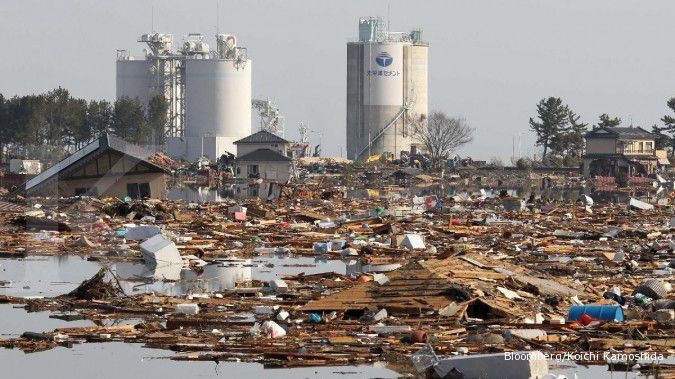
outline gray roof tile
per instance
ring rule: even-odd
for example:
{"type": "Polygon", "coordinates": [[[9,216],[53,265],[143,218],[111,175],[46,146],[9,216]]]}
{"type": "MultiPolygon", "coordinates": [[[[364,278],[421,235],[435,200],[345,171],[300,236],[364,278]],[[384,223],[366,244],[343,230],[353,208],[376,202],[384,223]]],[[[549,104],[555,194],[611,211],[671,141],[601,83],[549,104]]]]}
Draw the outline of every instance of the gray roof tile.
{"type": "Polygon", "coordinates": [[[267,131],[262,130],[242,139],[235,141],[234,144],[243,144],[266,143],[279,143],[283,144],[286,143],[290,143],[290,142],[274,134],[267,131]]]}
{"type": "Polygon", "coordinates": [[[252,162],[256,161],[263,162],[281,162],[292,161],[292,159],[277,152],[270,149],[258,149],[254,151],[237,158],[236,161],[239,162],[252,162]]]}

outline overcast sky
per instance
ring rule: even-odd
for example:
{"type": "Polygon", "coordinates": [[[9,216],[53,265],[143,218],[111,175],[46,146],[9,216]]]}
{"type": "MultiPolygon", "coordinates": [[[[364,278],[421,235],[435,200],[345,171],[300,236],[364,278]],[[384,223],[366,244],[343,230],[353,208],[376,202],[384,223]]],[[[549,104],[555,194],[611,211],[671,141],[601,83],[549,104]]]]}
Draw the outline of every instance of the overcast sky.
{"type": "MultiPolygon", "coordinates": [[[[220,1],[220,32],[235,34],[253,60],[253,96],[269,97],[278,103],[286,117],[286,136],[297,137],[297,125],[302,120],[321,133],[325,155],[345,154],[345,134],[346,42],[357,37],[357,21],[360,16],[386,16],[389,4],[391,30],[404,32],[420,25],[429,44],[429,108],[465,118],[475,130],[475,141],[459,153],[485,159],[496,156],[508,161],[512,153],[513,141],[521,137],[522,154],[529,155],[536,151],[528,124],[538,100],[547,96],[559,96],[587,122],[594,123],[602,112],[622,117],[624,123],[652,127],[667,112],[665,101],[675,94],[675,48],[672,42],[675,31],[675,0],[583,0],[547,1],[493,0],[437,1],[415,0],[309,0],[295,1],[252,0],[220,1]]],[[[0,60],[0,90],[5,96],[39,93],[62,85],[78,97],[114,99],[115,89],[115,49],[128,49],[140,56],[143,46],[135,42],[140,34],[151,31],[151,10],[154,5],[154,30],[174,34],[177,41],[189,32],[202,32],[213,42],[216,25],[216,0],[195,1],[123,0],[107,1],[45,0],[2,0],[0,7],[0,44],[5,51],[0,60]]]]}

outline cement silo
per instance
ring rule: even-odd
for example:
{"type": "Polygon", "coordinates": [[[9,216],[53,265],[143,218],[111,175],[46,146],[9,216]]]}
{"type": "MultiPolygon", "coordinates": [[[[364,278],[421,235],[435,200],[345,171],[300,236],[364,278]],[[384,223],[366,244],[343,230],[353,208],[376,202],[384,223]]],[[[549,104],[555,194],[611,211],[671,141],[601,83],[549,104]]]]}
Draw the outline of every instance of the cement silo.
{"type": "Polygon", "coordinates": [[[359,19],[359,41],[347,43],[347,153],[349,159],[365,159],[371,155],[390,153],[399,158],[401,152],[414,150],[419,147],[412,135],[409,120],[428,113],[427,96],[428,44],[422,40],[421,30],[415,30],[409,33],[389,32],[382,18],[371,18],[359,19]]]}
{"type": "Polygon", "coordinates": [[[246,48],[238,47],[235,36],[222,34],[216,35],[216,50],[212,50],[201,34],[190,34],[184,37],[182,46],[175,52],[173,45],[173,38],[170,34],[152,33],[142,35],[138,41],[148,45],[144,58],[135,59],[125,51],[118,51],[117,68],[117,97],[139,98],[146,107],[153,96],[162,94],[169,104],[165,151],[171,156],[194,161],[203,155],[212,160],[219,158],[224,152],[235,152],[233,142],[251,134],[251,61],[247,56],[246,48]]]}
{"type": "MultiPolygon", "coordinates": [[[[193,160],[202,155],[202,145],[204,154],[211,159],[216,159],[226,151],[234,153],[236,151],[233,142],[251,134],[251,82],[252,62],[244,56],[239,56],[235,53],[223,51],[219,48],[218,56],[208,59],[185,59],[185,97],[186,101],[185,138],[187,145],[186,158],[193,160]]],[[[218,36],[219,40],[223,40],[226,36],[218,36]]],[[[235,44],[230,48],[236,48],[235,44]]]]}
{"type": "Polygon", "coordinates": [[[166,132],[166,136],[177,136],[182,134],[183,125],[182,94],[182,65],[183,55],[173,51],[173,36],[165,33],[142,34],[138,41],[147,44],[148,48],[143,57],[134,58],[125,50],[119,50],[117,55],[116,70],[116,98],[126,97],[131,98],[138,98],[145,107],[154,95],[162,95],[167,101],[169,106],[167,112],[168,123],[166,132]]]}
{"type": "Polygon", "coordinates": [[[127,97],[132,99],[137,97],[143,104],[147,104],[150,98],[151,82],[151,78],[150,71],[151,65],[148,60],[135,60],[131,57],[127,55],[121,55],[116,62],[116,98],[127,97]]]}

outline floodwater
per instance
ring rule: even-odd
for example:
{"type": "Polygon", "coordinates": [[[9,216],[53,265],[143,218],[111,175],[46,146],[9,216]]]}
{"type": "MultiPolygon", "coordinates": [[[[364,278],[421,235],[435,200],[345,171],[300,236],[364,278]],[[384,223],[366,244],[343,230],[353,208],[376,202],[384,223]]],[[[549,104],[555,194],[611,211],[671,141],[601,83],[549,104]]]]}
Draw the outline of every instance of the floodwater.
{"type": "Polygon", "coordinates": [[[96,343],[78,344],[70,348],[58,347],[48,351],[26,354],[18,350],[0,349],[0,364],[4,378],[43,378],[58,379],[91,378],[103,379],[138,378],[154,379],[217,378],[349,378],[396,378],[398,374],[388,369],[370,366],[301,368],[287,369],[265,369],[261,364],[249,363],[222,362],[218,364],[211,362],[195,362],[173,361],[166,358],[173,354],[169,351],[145,348],[138,344],[112,343],[96,343]]]}
{"type": "Polygon", "coordinates": [[[33,256],[22,259],[0,259],[0,281],[10,281],[0,287],[0,294],[20,297],[35,296],[53,297],[72,291],[84,280],[94,275],[101,267],[100,262],[91,262],[78,256],[33,256]]]}
{"type": "MultiPolygon", "coordinates": [[[[23,309],[23,305],[0,304],[0,333],[0,338],[14,338],[20,336],[24,331],[43,332],[51,331],[57,328],[71,327],[90,326],[94,325],[93,321],[87,320],[66,321],[58,319],[49,318],[50,312],[27,312],[23,309]]],[[[0,349],[0,354],[4,351],[0,349]]]]}
{"type": "Polygon", "coordinates": [[[234,288],[236,282],[253,280],[268,281],[288,275],[325,273],[330,272],[345,274],[358,273],[370,267],[362,265],[359,260],[328,260],[321,257],[298,257],[278,255],[257,256],[246,263],[231,264],[227,262],[210,264],[202,268],[199,272],[174,265],[162,265],[152,268],[139,261],[108,263],[96,261],[90,261],[78,256],[34,256],[23,259],[0,259],[0,281],[6,281],[0,288],[0,294],[21,297],[38,296],[51,297],[68,293],[74,289],[83,281],[94,275],[100,268],[107,266],[119,277],[123,290],[129,294],[151,292],[175,296],[193,292],[220,291],[234,288]]]}
{"type": "MultiPolygon", "coordinates": [[[[72,348],[60,347],[47,351],[25,354],[19,350],[0,349],[0,366],[4,377],[12,378],[19,377],[31,378],[48,377],[52,379],[71,379],[75,377],[108,379],[131,378],[159,378],[166,379],[243,377],[248,378],[393,378],[400,377],[397,373],[386,368],[384,363],[371,366],[348,366],[281,369],[265,369],[261,364],[234,362],[189,362],[168,360],[174,353],[170,351],[146,348],[139,344],[128,344],[117,342],[95,343],[75,344],[72,348]]],[[[49,318],[49,312],[26,313],[23,309],[3,303],[0,307],[0,338],[16,337],[25,331],[41,332],[61,327],[70,327],[94,325],[86,320],[68,322],[49,318]]],[[[606,366],[579,366],[572,362],[550,363],[550,373],[579,379],[592,378],[637,379],[654,378],[653,376],[643,376],[636,372],[610,372],[606,366]]],[[[674,363],[675,359],[671,358],[665,362],[674,363]]]]}
{"type": "MultiPolygon", "coordinates": [[[[447,183],[406,187],[392,190],[387,190],[380,188],[373,189],[357,187],[347,189],[346,196],[353,199],[376,199],[382,197],[396,197],[411,198],[415,196],[437,196],[442,197],[459,195],[464,196],[495,198],[504,190],[507,195],[526,199],[533,195],[544,199],[571,202],[577,201],[581,195],[586,194],[592,197],[596,203],[626,203],[631,196],[646,195],[645,191],[636,190],[634,194],[619,192],[592,192],[590,187],[578,186],[556,186],[545,188],[535,182],[524,182],[520,187],[484,187],[473,184],[459,184],[447,183]]],[[[229,184],[220,186],[180,186],[176,185],[169,188],[168,195],[169,200],[183,200],[187,202],[203,203],[208,202],[220,202],[229,200],[256,197],[251,192],[252,187],[248,185],[236,184],[229,184]]]]}
{"type": "Polygon", "coordinates": [[[152,268],[137,262],[119,262],[112,266],[113,271],[119,276],[122,287],[126,293],[143,292],[148,293],[152,292],[175,296],[191,293],[221,291],[235,288],[236,284],[253,280],[258,280],[266,282],[288,275],[296,275],[301,273],[314,274],[332,272],[343,274],[360,271],[362,267],[360,262],[347,262],[339,260],[325,260],[321,258],[273,256],[259,256],[249,260],[235,262],[225,261],[221,263],[211,263],[198,270],[188,269],[173,265],[162,265],[152,268]],[[150,282],[142,280],[154,278],[159,280],[150,282]]]}
{"type": "MultiPolygon", "coordinates": [[[[138,377],[167,379],[193,377],[230,377],[301,378],[325,377],[356,378],[395,378],[398,374],[386,368],[373,366],[282,369],[265,369],[261,364],[230,362],[216,364],[212,362],[184,362],[167,360],[173,352],[144,348],[138,344],[112,343],[77,344],[70,348],[60,347],[48,351],[29,354],[16,350],[0,349],[0,365],[3,369],[3,377],[49,377],[53,379],[80,377],[115,378],[134,378],[138,377]]],[[[253,279],[267,281],[287,275],[333,272],[344,274],[363,272],[364,268],[357,260],[327,260],[322,258],[263,255],[242,263],[226,262],[205,266],[201,273],[173,268],[148,269],[142,262],[118,262],[109,266],[119,276],[124,290],[129,293],[152,292],[180,295],[189,292],[215,291],[233,288],[235,282],[253,279]],[[178,281],[139,282],[150,278],[157,279],[170,276],[178,281]]],[[[0,294],[16,296],[56,296],[70,291],[97,272],[105,263],[87,260],[77,256],[39,256],[18,260],[0,259],[0,280],[11,282],[0,288],[0,294]]],[[[67,321],[49,318],[51,312],[26,312],[20,305],[0,304],[0,338],[14,338],[26,331],[39,332],[50,331],[56,328],[94,325],[90,320],[67,321]]],[[[617,378],[631,379],[650,378],[635,372],[609,372],[606,366],[579,366],[573,363],[551,363],[551,372],[571,378],[617,378]]],[[[134,320],[110,320],[115,323],[134,323],[134,320]]],[[[665,361],[675,364],[675,356],[665,361]]]]}
{"type": "Polygon", "coordinates": [[[261,191],[261,186],[256,184],[239,184],[228,184],[217,186],[176,185],[172,186],[168,189],[167,198],[170,200],[182,200],[188,202],[202,203],[209,202],[219,202],[236,199],[256,198],[257,193],[261,191]]]}
{"type": "MultiPolygon", "coordinates": [[[[609,367],[596,365],[592,366],[582,366],[572,362],[556,362],[549,364],[550,372],[559,375],[564,375],[569,379],[576,378],[580,379],[593,378],[631,379],[658,379],[653,375],[644,375],[637,371],[609,371],[609,367]]],[[[662,363],[675,364],[675,357],[670,357],[661,362],[662,363]]]]}
{"type": "Polygon", "coordinates": [[[167,198],[170,200],[183,200],[187,202],[194,202],[198,203],[211,202],[217,202],[224,201],[228,199],[233,199],[235,193],[234,189],[228,186],[219,188],[218,187],[200,186],[174,186],[168,189],[167,198]]]}
{"type": "MultiPolygon", "coordinates": [[[[18,350],[0,349],[0,363],[3,378],[24,377],[28,378],[47,377],[54,379],[81,377],[112,378],[155,378],[170,379],[174,378],[213,377],[315,378],[396,378],[399,374],[385,368],[372,366],[303,368],[291,369],[265,369],[261,364],[230,362],[224,362],[217,365],[211,362],[181,362],[164,359],[173,355],[170,351],[143,348],[140,344],[113,343],[77,344],[70,348],[58,347],[49,351],[26,354],[18,350]]],[[[111,269],[122,277],[121,283],[126,292],[136,290],[181,294],[188,290],[220,290],[234,287],[234,281],[255,279],[267,281],[287,274],[334,272],[347,273],[347,263],[340,261],[298,257],[263,256],[253,259],[250,265],[208,265],[203,272],[204,278],[184,282],[158,282],[137,286],[138,277],[158,277],[157,270],[149,270],[142,262],[120,262],[112,265],[111,269]]],[[[96,273],[105,263],[91,262],[77,256],[47,256],[16,260],[0,259],[0,280],[11,282],[0,288],[0,294],[16,296],[55,296],[69,292],[83,281],[96,273]]],[[[95,325],[89,320],[66,321],[49,317],[51,312],[26,312],[21,305],[0,304],[0,339],[18,337],[25,331],[39,332],[50,331],[57,328],[95,325]]],[[[160,269],[160,273],[176,272],[172,269],[160,269]]],[[[133,323],[133,320],[123,320],[116,324],[133,323]]]]}
{"type": "MultiPolygon", "coordinates": [[[[434,184],[426,186],[412,186],[395,190],[386,191],[382,189],[354,188],[347,189],[346,196],[353,199],[361,199],[376,198],[382,196],[400,196],[410,198],[417,196],[441,196],[470,195],[481,196],[480,190],[483,189],[485,197],[492,198],[499,196],[500,192],[505,191],[508,195],[527,199],[532,194],[545,198],[568,201],[576,201],[581,194],[587,193],[586,189],[579,187],[574,188],[562,187],[556,187],[545,189],[534,186],[526,186],[515,188],[505,187],[493,188],[483,187],[472,185],[434,184]]],[[[172,186],[168,191],[168,199],[199,203],[212,202],[218,202],[249,197],[256,197],[249,194],[249,186],[235,185],[226,185],[222,186],[172,186]]]]}

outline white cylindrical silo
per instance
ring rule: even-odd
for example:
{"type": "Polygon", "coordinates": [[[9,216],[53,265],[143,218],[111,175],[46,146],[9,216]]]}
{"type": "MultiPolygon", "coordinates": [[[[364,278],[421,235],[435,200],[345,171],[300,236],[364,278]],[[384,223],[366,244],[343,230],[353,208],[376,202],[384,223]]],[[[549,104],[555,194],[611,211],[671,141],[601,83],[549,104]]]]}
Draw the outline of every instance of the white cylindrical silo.
{"type": "Polygon", "coordinates": [[[129,99],[138,98],[144,106],[147,104],[150,98],[151,87],[150,62],[144,59],[142,60],[117,60],[116,65],[116,98],[128,97],[129,99]]]}
{"type": "Polygon", "coordinates": [[[187,140],[188,150],[187,154],[189,159],[194,159],[203,154],[212,159],[216,159],[226,151],[235,152],[233,142],[251,134],[251,76],[252,62],[248,59],[236,65],[235,60],[223,59],[186,59],[185,64],[185,136],[187,140]]]}
{"type": "Polygon", "coordinates": [[[393,106],[399,108],[403,105],[403,80],[404,76],[403,57],[403,48],[404,44],[400,42],[376,42],[363,45],[363,53],[364,57],[363,62],[364,77],[363,82],[363,105],[386,106],[393,106]]]}
{"type": "Polygon", "coordinates": [[[420,147],[412,132],[411,120],[427,114],[427,62],[428,44],[421,40],[421,30],[415,30],[409,33],[388,32],[385,23],[380,18],[367,18],[359,21],[359,41],[347,43],[347,115],[346,120],[347,154],[349,159],[366,159],[371,155],[387,153],[399,158],[402,151],[410,152],[415,148],[420,147]]]}

